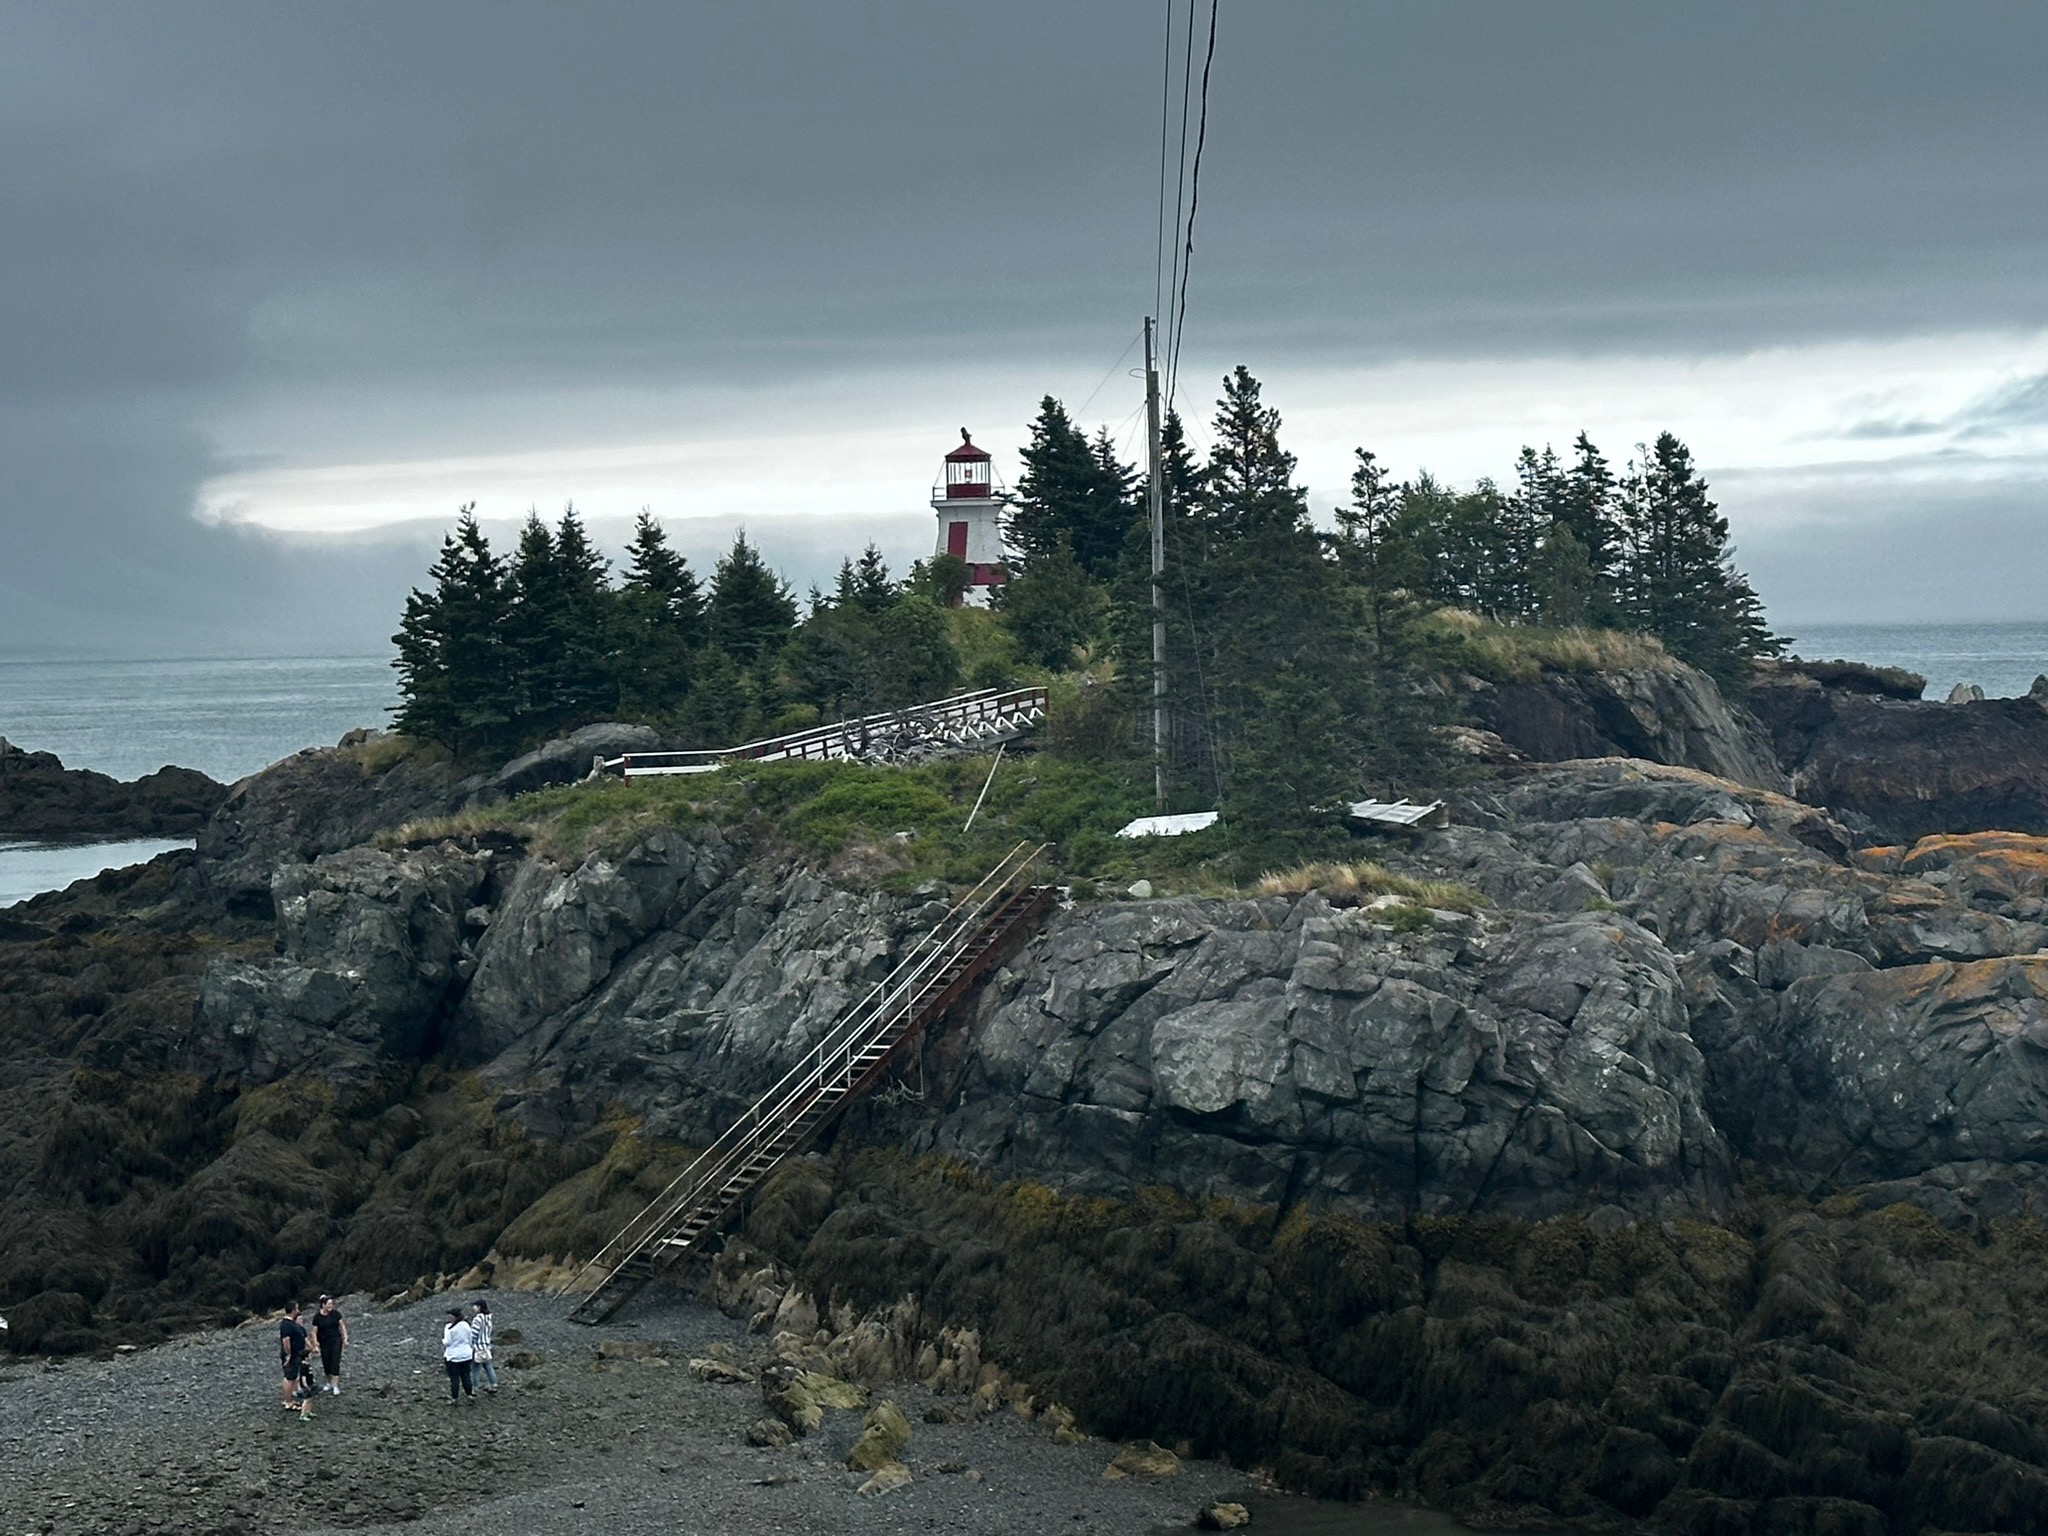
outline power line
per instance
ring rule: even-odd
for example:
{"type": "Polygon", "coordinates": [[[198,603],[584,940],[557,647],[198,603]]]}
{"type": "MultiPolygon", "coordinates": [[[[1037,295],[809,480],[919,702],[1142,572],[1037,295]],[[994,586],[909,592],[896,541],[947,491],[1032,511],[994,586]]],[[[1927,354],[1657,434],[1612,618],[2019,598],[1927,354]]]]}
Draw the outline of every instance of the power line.
{"type": "Polygon", "coordinates": [[[1084,401],[1072,414],[1076,423],[1084,415],[1088,407],[1118,370],[1142,337],[1142,331],[1136,333],[1123,351],[1084,401]]]}
{"type": "MultiPolygon", "coordinates": [[[[1160,312],[1163,290],[1162,284],[1167,246],[1165,219],[1166,156],[1168,136],[1171,71],[1172,14],[1173,0],[1167,0],[1162,51],[1162,89],[1157,221],[1155,237],[1155,299],[1152,312],[1156,317],[1160,312]]],[[[1178,232],[1176,228],[1175,239],[1177,245],[1178,232]]]]}
{"type": "MultiPolygon", "coordinates": [[[[1206,54],[1200,89],[1200,102],[1195,154],[1189,184],[1188,212],[1185,228],[1185,255],[1177,264],[1179,275],[1179,306],[1174,325],[1168,376],[1168,399],[1172,398],[1173,388],[1176,382],[1184,327],[1188,271],[1191,267],[1194,227],[1199,194],[1199,176],[1206,131],[1207,106],[1211,72],[1215,53],[1219,0],[1212,0],[1206,54]]],[[[1192,37],[1193,9],[1191,3],[1188,36],[1192,37]]],[[[1185,104],[1183,114],[1183,135],[1185,127],[1185,104]]]]}
{"type": "MultiPolygon", "coordinates": [[[[1194,21],[1193,0],[1190,0],[1181,74],[1182,84],[1181,112],[1176,159],[1176,196],[1173,247],[1166,310],[1160,319],[1170,325],[1178,291],[1182,286],[1181,259],[1183,217],[1187,188],[1187,129],[1192,78],[1192,54],[1194,21]]],[[[1170,36],[1167,67],[1171,67],[1170,36]]],[[[1176,343],[1170,338],[1166,344],[1171,350],[1176,343]]]]}

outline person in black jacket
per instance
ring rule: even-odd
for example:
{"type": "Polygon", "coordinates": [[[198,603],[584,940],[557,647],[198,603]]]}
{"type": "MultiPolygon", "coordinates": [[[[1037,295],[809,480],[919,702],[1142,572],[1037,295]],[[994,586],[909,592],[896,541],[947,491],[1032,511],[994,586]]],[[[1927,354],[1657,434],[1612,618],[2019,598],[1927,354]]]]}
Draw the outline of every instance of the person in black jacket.
{"type": "Polygon", "coordinates": [[[308,1365],[308,1334],[300,1319],[301,1307],[297,1300],[286,1303],[279,1327],[279,1355],[282,1378],[281,1391],[281,1407],[285,1412],[297,1411],[303,1416],[310,1416],[310,1395],[301,1392],[308,1365]]]}
{"type": "Polygon", "coordinates": [[[348,1327],[332,1296],[322,1294],[311,1325],[319,1350],[324,1378],[324,1391],[339,1396],[342,1352],[348,1341],[348,1327]]]}

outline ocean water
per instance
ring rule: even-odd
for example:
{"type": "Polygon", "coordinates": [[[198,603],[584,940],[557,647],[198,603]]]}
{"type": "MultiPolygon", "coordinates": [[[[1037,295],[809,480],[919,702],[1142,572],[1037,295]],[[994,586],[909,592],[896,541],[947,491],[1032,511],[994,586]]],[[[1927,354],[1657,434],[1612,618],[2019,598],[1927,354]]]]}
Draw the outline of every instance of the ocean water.
{"type": "MultiPolygon", "coordinates": [[[[240,660],[0,661],[0,735],[25,750],[55,752],[69,768],[88,768],[128,781],[168,764],[198,769],[223,782],[235,781],[307,746],[332,744],[354,726],[383,727],[396,700],[394,675],[385,656],[240,660]]],[[[0,908],[112,868],[138,863],[190,842],[155,840],[93,843],[10,840],[0,830],[0,908]]]]}
{"type": "Polygon", "coordinates": [[[143,863],[163,853],[193,846],[192,840],[149,839],[92,843],[67,843],[0,840],[0,910],[45,891],[61,889],[79,880],[89,879],[105,870],[143,863]]]}
{"type": "Polygon", "coordinates": [[[2026,695],[2037,675],[2048,674],[2048,623],[2026,623],[1931,625],[1803,625],[1788,623],[1777,627],[1792,638],[1791,651],[1809,660],[1845,659],[1907,669],[1927,677],[1926,698],[1944,699],[1958,682],[1976,683],[1994,698],[2026,695]]]}
{"type": "Polygon", "coordinates": [[[351,727],[384,727],[397,700],[394,674],[386,656],[279,659],[76,661],[0,660],[0,734],[21,749],[56,752],[67,767],[93,769],[127,781],[171,764],[199,770],[223,782],[233,782],[307,746],[333,744],[351,727]]]}

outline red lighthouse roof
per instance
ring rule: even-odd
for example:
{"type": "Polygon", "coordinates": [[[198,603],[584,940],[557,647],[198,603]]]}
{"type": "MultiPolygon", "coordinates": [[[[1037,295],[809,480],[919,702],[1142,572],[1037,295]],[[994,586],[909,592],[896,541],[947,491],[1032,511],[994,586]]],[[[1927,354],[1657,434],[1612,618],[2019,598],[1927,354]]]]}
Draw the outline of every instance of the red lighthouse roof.
{"type": "Polygon", "coordinates": [[[962,444],[946,455],[946,462],[986,461],[990,459],[989,453],[974,445],[967,429],[963,427],[961,431],[962,444]]]}

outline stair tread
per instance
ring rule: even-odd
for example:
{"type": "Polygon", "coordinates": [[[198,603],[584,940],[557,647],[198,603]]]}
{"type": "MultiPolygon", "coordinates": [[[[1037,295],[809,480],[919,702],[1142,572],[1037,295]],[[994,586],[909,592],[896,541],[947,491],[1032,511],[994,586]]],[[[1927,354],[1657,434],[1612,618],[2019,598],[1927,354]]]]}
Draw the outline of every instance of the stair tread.
{"type": "MultiPolygon", "coordinates": [[[[657,1255],[686,1250],[717,1225],[721,1217],[776,1170],[815,1127],[875,1077],[875,1069],[939,1013],[961,984],[976,979],[989,957],[1025,920],[1045,910],[1049,887],[1027,887],[1007,893],[973,925],[962,924],[911,970],[909,980],[886,1000],[864,1000],[846,1020],[854,1037],[830,1066],[820,1065],[809,1086],[810,1099],[794,1111],[785,1103],[769,1121],[758,1104],[736,1125],[753,1127],[684,1200],[678,1203],[569,1315],[598,1322],[614,1312],[659,1270],[657,1255]]],[[[966,739],[1001,729],[1003,721],[989,726],[967,725],[951,733],[966,739]]]]}

